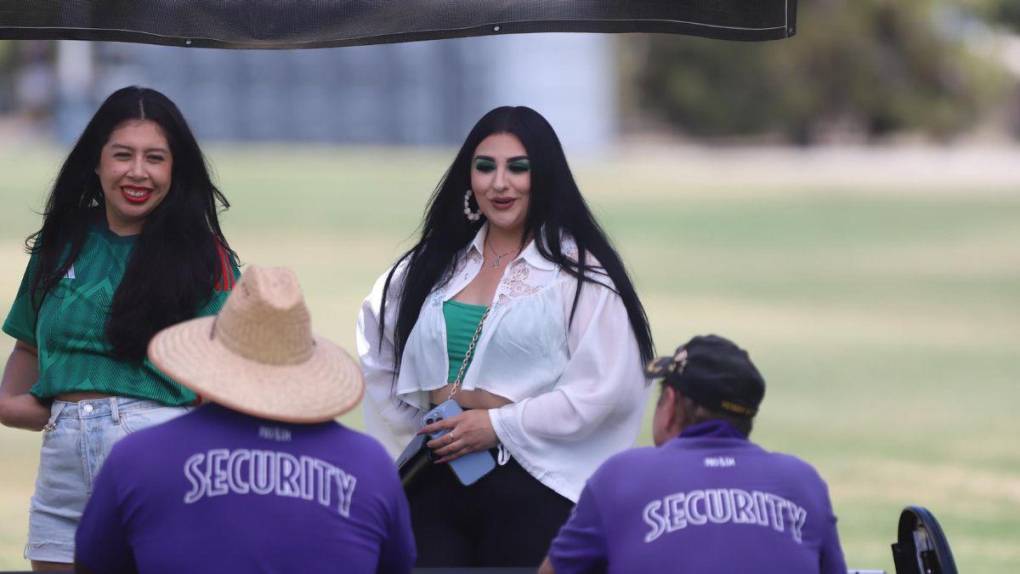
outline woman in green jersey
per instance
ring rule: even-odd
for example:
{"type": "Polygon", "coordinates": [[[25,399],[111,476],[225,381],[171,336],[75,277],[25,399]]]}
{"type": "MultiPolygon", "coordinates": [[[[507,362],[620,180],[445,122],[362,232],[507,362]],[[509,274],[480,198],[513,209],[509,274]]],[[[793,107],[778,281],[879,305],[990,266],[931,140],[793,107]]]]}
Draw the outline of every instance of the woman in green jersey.
{"type": "Polygon", "coordinates": [[[148,342],[157,331],[183,320],[218,312],[237,274],[236,259],[220,229],[216,210],[229,204],[212,182],[202,152],[180,111],[165,95],[150,89],[129,86],[112,94],[98,109],[64,163],[47,201],[42,227],[25,241],[32,256],[2,330],[16,340],[0,384],[0,424],[44,432],[39,472],[30,508],[29,538],[25,553],[35,569],[64,568],[73,561],[74,533],[94,478],[114,442],[128,433],[184,413],[198,398],[157,371],[145,358],[148,342]]]}

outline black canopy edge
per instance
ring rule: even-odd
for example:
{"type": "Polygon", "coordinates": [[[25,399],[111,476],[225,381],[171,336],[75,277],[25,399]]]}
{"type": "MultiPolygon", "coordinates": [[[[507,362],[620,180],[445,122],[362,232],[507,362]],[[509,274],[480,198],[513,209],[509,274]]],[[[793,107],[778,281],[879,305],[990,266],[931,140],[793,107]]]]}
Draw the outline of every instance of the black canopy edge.
{"type": "Polygon", "coordinates": [[[291,37],[263,38],[235,38],[186,36],[135,29],[106,29],[98,27],[15,25],[0,23],[0,39],[73,40],[126,42],[201,48],[242,49],[308,49],[420,41],[451,38],[547,32],[616,33],[650,33],[675,34],[736,41],[766,41],[783,39],[795,35],[796,0],[785,0],[786,21],[772,26],[746,27],[688,21],[646,19],[616,20],[588,20],[580,19],[495,22],[469,27],[372,34],[353,37],[328,37],[328,31],[308,40],[291,37]]]}

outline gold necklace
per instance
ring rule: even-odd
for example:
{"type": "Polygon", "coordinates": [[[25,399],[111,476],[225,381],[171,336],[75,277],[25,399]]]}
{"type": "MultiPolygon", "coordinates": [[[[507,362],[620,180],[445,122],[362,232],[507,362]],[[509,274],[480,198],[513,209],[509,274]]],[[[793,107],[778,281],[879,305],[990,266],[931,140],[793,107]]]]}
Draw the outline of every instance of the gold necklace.
{"type": "Polygon", "coordinates": [[[500,267],[502,258],[510,254],[514,249],[509,250],[505,253],[501,254],[496,253],[490,242],[486,241],[486,244],[492,254],[496,259],[491,263],[490,267],[495,268],[500,267]]]}

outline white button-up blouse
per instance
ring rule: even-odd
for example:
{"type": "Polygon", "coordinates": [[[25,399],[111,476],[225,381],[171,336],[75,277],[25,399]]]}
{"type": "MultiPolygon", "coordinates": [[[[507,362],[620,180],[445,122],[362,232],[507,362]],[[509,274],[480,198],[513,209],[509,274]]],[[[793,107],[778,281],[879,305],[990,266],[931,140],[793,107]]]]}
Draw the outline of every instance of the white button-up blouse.
{"type": "MultiPolygon", "coordinates": [[[[577,279],[542,257],[533,241],[505,268],[461,388],[482,389],[511,400],[512,404],[488,410],[494,431],[505,448],[536,479],[568,499],[576,501],[586,480],[606,458],[633,445],[640,428],[647,396],[639,350],[622,299],[604,284],[585,282],[572,324],[570,318],[577,279]]],[[[387,298],[385,332],[380,333],[380,311],[386,274],[380,277],[362,306],[357,325],[357,345],[366,384],[364,415],[366,430],[384,444],[393,456],[400,452],[420,426],[420,417],[429,406],[429,391],[446,386],[449,370],[443,305],[468,285],[481,269],[487,225],[482,227],[470,245],[458,256],[453,277],[427,297],[406,343],[399,373],[394,376],[393,336],[403,280],[403,265],[395,272],[387,298]]],[[[576,245],[568,238],[563,239],[564,254],[576,256],[576,245]]],[[[596,275],[595,280],[609,285],[608,277],[596,275]]]]}

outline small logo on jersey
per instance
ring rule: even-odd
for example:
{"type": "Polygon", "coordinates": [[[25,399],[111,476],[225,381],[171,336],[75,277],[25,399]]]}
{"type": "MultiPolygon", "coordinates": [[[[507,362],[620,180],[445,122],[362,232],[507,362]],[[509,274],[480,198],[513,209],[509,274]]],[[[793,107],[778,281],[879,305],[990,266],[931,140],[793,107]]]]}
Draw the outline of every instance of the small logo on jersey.
{"type": "Polygon", "coordinates": [[[73,264],[68,268],[68,269],[67,273],[66,273],[64,278],[73,280],[77,277],[76,276],[73,264]]]}
{"type": "Polygon", "coordinates": [[[704,466],[711,468],[721,468],[734,467],[736,463],[734,457],[727,457],[722,456],[718,457],[706,457],[704,460],[704,466]]]}
{"type": "Polygon", "coordinates": [[[265,439],[281,442],[289,442],[291,439],[291,431],[288,429],[280,427],[264,426],[259,426],[259,437],[265,439]]]}

